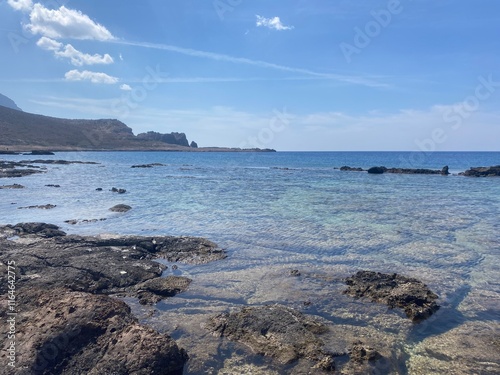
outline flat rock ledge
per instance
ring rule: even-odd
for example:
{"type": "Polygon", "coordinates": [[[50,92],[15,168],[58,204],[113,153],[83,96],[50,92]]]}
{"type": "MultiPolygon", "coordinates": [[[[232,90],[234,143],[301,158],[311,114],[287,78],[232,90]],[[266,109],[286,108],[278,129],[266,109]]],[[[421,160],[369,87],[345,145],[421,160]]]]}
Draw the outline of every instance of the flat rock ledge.
{"type": "Polygon", "coordinates": [[[460,173],[460,175],[471,177],[500,177],[500,165],[496,166],[486,167],[474,167],[464,172],[460,173]]]}
{"type": "Polygon", "coordinates": [[[271,357],[284,365],[304,359],[311,362],[310,369],[315,369],[322,372],[331,372],[335,370],[334,354],[323,351],[323,341],[317,336],[327,331],[327,327],[293,309],[280,305],[271,305],[256,307],[247,307],[238,312],[232,313],[224,313],[211,317],[205,327],[215,336],[224,337],[248,345],[256,353],[271,357]]]}
{"type": "Polygon", "coordinates": [[[387,304],[390,308],[401,308],[405,311],[406,316],[415,322],[418,322],[426,319],[439,309],[439,305],[436,302],[438,296],[419,280],[395,274],[387,274],[370,271],[359,271],[355,275],[348,277],[345,281],[349,288],[343,293],[357,298],[366,297],[375,302],[387,304]]]}
{"type": "MultiPolygon", "coordinates": [[[[16,342],[20,343],[17,349],[16,374],[60,374],[64,375],[83,374],[136,374],[140,375],[155,374],[181,375],[188,356],[170,337],[139,324],[126,303],[112,296],[136,296],[142,304],[152,304],[188,289],[191,280],[183,277],[159,278],[166,267],[153,260],[161,257],[172,261],[198,264],[225,258],[226,254],[213,243],[202,238],[165,236],[151,237],[136,236],[103,238],[99,237],[67,235],[58,226],[44,223],[21,223],[16,225],[0,226],[0,266],[6,276],[8,262],[15,261],[16,283],[16,342]]],[[[0,319],[7,321],[8,283],[0,284],[0,319]]],[[[7,351],[0,351],[0,361],[8,364],[7,351]]],[[[8,347],[8,336],[4,335],[0,341],[3,347],[8,347]]]]}

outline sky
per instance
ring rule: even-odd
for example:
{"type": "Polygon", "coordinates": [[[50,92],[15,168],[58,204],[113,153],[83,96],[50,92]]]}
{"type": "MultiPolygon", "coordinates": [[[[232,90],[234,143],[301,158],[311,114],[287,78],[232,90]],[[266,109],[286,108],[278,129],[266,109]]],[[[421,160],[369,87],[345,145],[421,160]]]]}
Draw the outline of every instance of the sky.
{"type": "Polygon", "coordinates": [[[500,2],[496,0],[356,0],[154,0],[148,1],[96,0],[0,0],[0,92],[12,99],[26,112],[66,118],[116,118],[131,127],[135,134],[151,130],[164,133],[183,132],[200,146],[248,147],[273,148],[282,151],[419,151],[425,153],[436,151],[500,151],[500,2]]]}

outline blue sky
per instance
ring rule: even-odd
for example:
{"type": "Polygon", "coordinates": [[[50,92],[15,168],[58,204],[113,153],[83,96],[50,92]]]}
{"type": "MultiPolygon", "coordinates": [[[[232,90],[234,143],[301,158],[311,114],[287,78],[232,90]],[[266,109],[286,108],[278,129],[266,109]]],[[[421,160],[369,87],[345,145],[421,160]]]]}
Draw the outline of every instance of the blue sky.
{"type": "Polygon", "coordinates": [[[10,97],[25,111],[67,118],[119,118],[137,133],[149,130],[162,132],[181,131],[201,146],[269,147],[281,150],[406,150],[423,152],[454,150],[500,150],[500,3],[495,0],[470,1],[396,0],[377,1],[369,0],[240,0],[70,1],[2,0],[0,6],[0,92],[10,97]]]}

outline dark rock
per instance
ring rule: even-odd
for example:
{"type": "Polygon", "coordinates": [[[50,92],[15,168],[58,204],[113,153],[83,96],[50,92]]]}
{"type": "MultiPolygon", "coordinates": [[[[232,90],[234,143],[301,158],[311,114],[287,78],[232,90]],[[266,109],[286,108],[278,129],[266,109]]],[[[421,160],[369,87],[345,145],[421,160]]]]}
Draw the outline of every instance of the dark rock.
{"type": "Polygon", "coordinates": [[[7,226],[7,228],[13,229],[17,235],[35,235],[46,238],[58,237],[67,235],[66,233],[60,230],[58,226],[51,224],[33,222],[31,223],[20,223],[13,226],[7,226]]]}
{"type": "Polygon", "coordinates": [[[438,296],[428,289],[428,287],[417,279],[405,277],[397,274],[386,274],[369,271],[360,271],[345,280],[349,288],[343,292],[356,298],[365,297],[369,297],[372,301],[386,304],[391,308],[399,307],[403,309],[407,317],[417,322],[426,319],[440,308],[436,303],[438,296]]]}
{"type": "Polygon", "coordinates": [[[364,169],[360,168],[351,167],[347,166],[343,166],[339,168],[341,169],[339,170],[344,171],[364,171],[364,169]]]}
{"type": "Polygon", "coordinates": [[[194,141],[193,140],[190,144],[190,147],[193,148],[198,148],[198,146],[196,142],[194,141]]]}
{"type": "Polygon", "coordinates": [[[188,358],[187,353],[182,349],[167,335],[159,333],[150,328],[139,324],[137,320],[131,313],[130,309],[123,301],[103,295],[95,295],[83,292],[76,292],[61,288],[30,288],[26,285],[17,290],[22,297],[22,308],[16,318],[24,323],[16,325],[16,341],[22,343],[18,352],[16,367],[20,369],[27,369],[22,374],[115,374],[119,375],[132,374],[182,374],[182,370],[188,358]]]}
{"type": "Polygon", "coordinates": [[[126,193],[126,190],[121,188],[116,188],[114,187],[109,191],[114,192],[115,192],[119,194],[123,194],[126,193]]]}
{"type": "Polygon", "coordinates": [[[70,224],[71,225],[76,225],[78,222],[78,220],[74,220],[75,219],[71,220],[67,220],[63,222],[70,224]]]}
{"type": "Polygon", "coordinates": [[[43,173],[43,171],[34,169],[38,167],[21,162],[5,161],[0,161],[0,178],[4,178],[21,177],[30,175],[38,173],[43,173]]]}
{"type": "Polygon", "coordinates": [[[371,174],[382,174],[387,171],[387,168],[382,166],[380,167],[372,167],[367,170],[368,173],[371,174]]]}
{"type": "Polygon", "coordinates": [[[177,265],[173,265],[172,268],[172,270],[177,270],[178,268],[178,266],[177,265]]]}
{"type": "Polygon", "coordinates": [[[257,307],[245,307],[240,312],[219,314],[209,319],[207,329],[216,335],[240,342],[248,346],[256,353],[274,358],[283,364],[289,364],[304,359],[311,361],[319,368],[325,371],[333,371],[334,367],[333,355],[323,350],[323,344],[318,335],[327,331],[327,327],[290,308],[279,305],[257,307]]]}
{"type": "Polygon", "coordinates": [[[460,173],[460,175],[472,177],[499,177],[500,175],[500,165],[496,166],[486,167],[473,167],[468,170],[464,172],[460,173]]]}
{"type": "Polygon", "coordinates": [[[374,361],[383,357],[376,350],[368,346],[366,346],[360,341],[355,341],[351,346],[348,351],[350,358],[350,360],[354,362],[361,363],[368,361],[374,361]]]}
{"type": "Polygon", "coordinates": [[[373,167],[368,169],[368,173],[373,174],[391,173],[394,174],[417,174],[436,175],[438,174],[443,175],[447,175],[449,174],[447,165],[440,170],[423,169],[419,168],[415,169],[407,168],[387,168],[383,166],[379,167],[373,167]]]}
{"type": "Polygon", "coordinates": [[[48,204],[44,205],[38,205],[23,207],[18,207],[18,209],[52,209],[56,207],[56,205],[48,204]]]}
{"type": "Polygon", "coordinates": [[[93,162],[76,161],[58,160],[45,160],[37,159],[35,160],[26,160],[19,162],[24,164],[28,163],[33,164],[52,164],[63,165],[78,164],[93,165],[97,165],[101,163],[93,162]]]}
{"type": "Polygon", "coordinates": [[[25,153],[22,155],[54,155],[56,154],[50,151],[38,150],[34,150],[29,153],[25,153]]]}
{"type": "Polygon", "coordinates": [[[109,210],[115,212],[125,212],[129,211],[132,207],[124,204],[119,204],[110,208],[109,210]]]}
{"type": "Polygon", "coordinates": [[[186,290],[190,284],[192,280],[186,277],[172,276],[168,276],[163,278],[156,278],[148,280],[135,286],[136,296],[138,297],[140,304],[154,304],[166,297],[172,297],[186,290]]]}
{"type": "Polygon", "coordinates": [[[84,219],[80,221],[75,219],[69,220],[67,220],[64,222],[72,225],[75,225],[79,223],[84,223],[82,224],[88,223],[92,223],[108,220],[105,218],[101,218],[99,219],[84,219]]]}
{"type": "Polygon", "coordinates": [[[0,150],[0,155],[17,155],[21,154],[19,152],[4,150],[0,150]]]}
{"type": "Polygon", "coordinates": [[[101,188],[97,188],[94,190],[99,191],[103,191],[103,189],[101,188]]]}
{"type": "Polygon", "coordinates": [[[0,186],[0,189],[19,189],[26,188],[22,185],[18,184],[15,184],[11,185],[6,185],[0,186]]]}
{"type": "Polygon", "coordinates": [[[299,270],[295,269],[289,271],[289,275],[295,277],[301,276],[301,274],[299,270]]]}
{"type": "Polygon", "coordinates": [[[160,163],[149,163],[151,164],[146,164],[134,165],[133,164],[131,168],[151,168],[155,166],[164,166],[164,164],[160,163]]]}
{"type": "Polygon", "coordinates": [[[44,186],[49,187],[60,188],[60,185],[56,184],[49,184],[44,186]]]}

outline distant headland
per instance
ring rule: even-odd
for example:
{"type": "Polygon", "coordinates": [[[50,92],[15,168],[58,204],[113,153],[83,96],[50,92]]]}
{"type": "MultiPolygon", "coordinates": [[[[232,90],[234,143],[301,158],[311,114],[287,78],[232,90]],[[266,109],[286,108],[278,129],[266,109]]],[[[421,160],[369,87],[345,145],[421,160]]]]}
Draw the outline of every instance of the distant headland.
{"type": "Polygon", "coordinates": [[[183,151],[206,152],[214,151],[225,152],[274,152],[274,149],[250,149],[215,147],[198,147],[197,143],[193,141],[189,144],[186,134],[175,132],[163,134],[152,131],[135,135],[130,127],[116,119],[101,119],[93,120],[57,118],[24,112],[9,98],[0,94],[0,152],[53,151],[183,151]]]}

